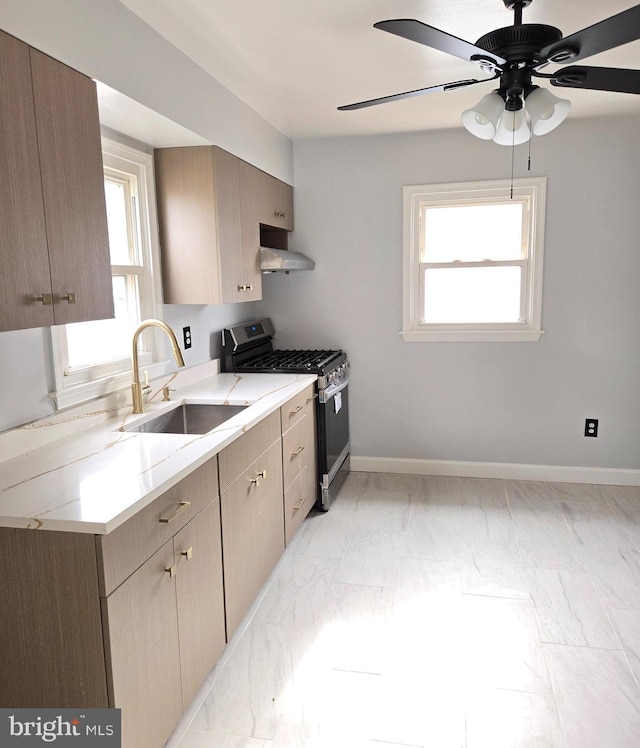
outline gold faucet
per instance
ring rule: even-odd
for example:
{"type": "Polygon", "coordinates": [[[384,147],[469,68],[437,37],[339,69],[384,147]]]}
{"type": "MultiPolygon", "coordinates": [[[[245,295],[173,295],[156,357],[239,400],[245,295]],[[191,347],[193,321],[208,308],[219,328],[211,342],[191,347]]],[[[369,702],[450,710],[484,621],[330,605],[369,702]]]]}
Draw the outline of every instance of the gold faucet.
{"type": "Polygon", "coordinates": [[[133,335],[132,346],[132,390],[133,414],[139,414],[144,412],[143,405],[143,389],[140,381],[138,357],[138,349],[137,345],[139,336],[144,329],[153,326],[158,327],[164,331],[168,336],[171,342],[175,359],[179,367],[184,367],[185,363],[175,335],[171,328],[162,321],[154,319],[149,319],[144,321],[138,326],[133,335]]]}

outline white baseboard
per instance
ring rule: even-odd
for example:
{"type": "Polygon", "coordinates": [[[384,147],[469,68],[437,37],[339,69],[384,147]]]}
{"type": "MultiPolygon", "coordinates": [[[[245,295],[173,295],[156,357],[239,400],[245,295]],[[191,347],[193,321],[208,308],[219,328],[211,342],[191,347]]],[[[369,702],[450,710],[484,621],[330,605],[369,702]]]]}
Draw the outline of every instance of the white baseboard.
{"type": "Polygon", "coordinates": [[[640,486],[640,470],[604,468],[502,463],[489,463],[422,459],[365,457],[352,455],[350,470],[357,472],[370,472],[472,477],[554,482],[561,482],[614,485],[640,486]]]}

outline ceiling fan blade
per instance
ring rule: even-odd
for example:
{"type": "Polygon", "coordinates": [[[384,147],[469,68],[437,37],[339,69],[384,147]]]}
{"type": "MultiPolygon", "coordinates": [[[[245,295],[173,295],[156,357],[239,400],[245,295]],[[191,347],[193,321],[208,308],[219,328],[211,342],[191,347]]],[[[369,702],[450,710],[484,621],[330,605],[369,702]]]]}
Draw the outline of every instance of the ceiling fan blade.
{"type": "Polygon", "coordinates": [[[569,66],[557,71],[551,79],[552,85],[560,87],[580,88],[596,90],[622,92],[636,94],[640,94],[640,70],[597,67],[569,66]]]}
{"type": "Polygon", "coordinates": [[[484,60],[492,62],[499,66],[505,63],[505,59],[493,53],[490,54],[486,51],[470,43],[431,26],[425,24],[415,19],[394,19],[377,22],[373,27],[416,42],[465,60],[472,61],[484,60]]]}
{"type": "Polygon", "coordinates": [[[457,89],[492,80],[499,76],[491,78],[478,80],[474,79],[464,80],[423,88],[355,103],[338,107],[338,111],[348,111],[400,100],[424,94],[457,89]]]}
{"type": "Polygon", "coordinates": [[[541,59],[547,59],[553,62],[561,63],[569,61],[573,62],[625,44],[640,39],[640,4],[564,38],[542,49],[540,53],[541,59]]]}

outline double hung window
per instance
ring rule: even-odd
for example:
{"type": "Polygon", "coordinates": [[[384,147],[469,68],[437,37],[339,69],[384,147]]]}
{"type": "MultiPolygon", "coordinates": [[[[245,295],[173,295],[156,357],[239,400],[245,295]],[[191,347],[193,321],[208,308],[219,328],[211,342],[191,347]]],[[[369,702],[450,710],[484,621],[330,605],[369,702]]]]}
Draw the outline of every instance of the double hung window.
{"type": "Polygon", "coordinates": [[[409,186],[404,188],[404,283],[403,336],[406,341],[434,340],[449,341],[538,340],[541,332],[542,264],[544,222],[545,179],[538,178],[509,181],[409,186]]]}

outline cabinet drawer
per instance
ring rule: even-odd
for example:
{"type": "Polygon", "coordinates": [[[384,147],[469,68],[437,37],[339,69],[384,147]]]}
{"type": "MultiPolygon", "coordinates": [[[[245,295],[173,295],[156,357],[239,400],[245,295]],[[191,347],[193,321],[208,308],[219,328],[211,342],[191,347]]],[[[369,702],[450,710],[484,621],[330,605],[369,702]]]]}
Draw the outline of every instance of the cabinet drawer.
{"type": "Polygon", "coordinates": [[[233,482],[242,472],[274,443],[280,436],[280,419],[277,411],[264,419],[219,453],[220,488],[221,492],[233,482]]]}
{"type": "Polygon", "coordinates": [[[283,481],[285,489],[289,487],[298,474],[311,462],[313,443],[313,422],[311,418],[304,416],[283,435],[283,481]]]}
{"type": "Polygon", "coordinates": [[[164,543],[169,539],[218,495],[218,483],[217,460],[213,458],[193,472],[111,533],[96,538],[100,575],[100,591],[102,596],[108,595],[131,574],[164,543]]]}
{"type": "Polygon", "coordinates": [[[284,496],[285,530],[286,545],[288,545],[303,521],[313,507],[316,497],[317,490],[315,484],[315,472],[312,465],[307,465],[285,492],[284,496]]]}
{"type": "Polygon", "coordinates": [[[307,408],[313,405],[314,401],[314,384],[310,384],[306,389],[292,398],[280,409],[282,433],[284,434],[304,416],[307,408]]]}

